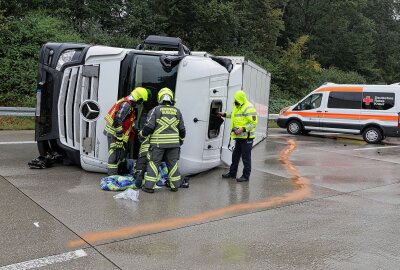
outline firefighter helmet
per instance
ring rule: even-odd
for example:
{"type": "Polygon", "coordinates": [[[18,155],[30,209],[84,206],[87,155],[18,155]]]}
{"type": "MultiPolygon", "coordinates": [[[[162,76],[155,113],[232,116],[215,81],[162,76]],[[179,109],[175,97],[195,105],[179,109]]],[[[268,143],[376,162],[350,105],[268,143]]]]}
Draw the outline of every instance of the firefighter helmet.
{"type": "Polygon", "coordinates": [[[129,97],[129,98],[134,100],[140,102],[140,101],[147,102],[149,98],[149,92],[146,88],[140,87],[136,87],[131,93],[129,97]]]}
{"type": "Polygon", "coordinates": [[[163,88],[159,91],[158,96],[158,103],[161,104],[166,101],[171,103],[171,104],[175,103],[173,93],[169,88],[163,88]]]}

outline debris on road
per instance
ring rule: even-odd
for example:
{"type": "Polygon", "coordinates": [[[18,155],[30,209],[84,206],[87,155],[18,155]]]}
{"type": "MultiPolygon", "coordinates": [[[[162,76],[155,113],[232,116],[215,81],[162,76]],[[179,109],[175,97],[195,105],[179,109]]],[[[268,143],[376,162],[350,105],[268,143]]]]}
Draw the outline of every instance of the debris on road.
{"type": "Polygon", "coordinates": [[[133,201],[137,202],[139,201],[138,196],[139,198],[139,191],[129,188],[124,191],[118,194],[113,196],[116,199],[124,199],[133,201]]]}

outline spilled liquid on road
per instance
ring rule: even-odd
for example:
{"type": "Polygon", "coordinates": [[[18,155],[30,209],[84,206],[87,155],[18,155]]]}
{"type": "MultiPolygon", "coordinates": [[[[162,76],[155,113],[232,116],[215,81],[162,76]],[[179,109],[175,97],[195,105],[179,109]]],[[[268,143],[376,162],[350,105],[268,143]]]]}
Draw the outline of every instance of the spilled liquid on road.
{"type": "Polygon", "coordinates": [[[236,204],[226,207],[208,211],[188,217],[168,219],[159,221],[152,223],[141,224],[109,231],[88,233],[83,234],[82,237],[85,241],[81,239],[69,241],[68,247],[75,248],[84,245],[86,241],[92,244],[101,241],[119,239],[129,237],[140,234],[145,233],[157,232],[174,229],[188,225],[196,224],[223,217],[230,214],[235,214],[242,213],[254,210],[267,209],[285,203],[299,201],[308,197],[311,195],[311,189],[309,184],[309,180],[301,176],[299,171],[289,160],[290,155],[294,152],[297,147],[296,142],[292,139],[288,139],[286,148],[280,152],[279,159],[285,168],[292,176],[292,183],[294,187],[294,191],[280,196],[253,202],[236,204]]]}

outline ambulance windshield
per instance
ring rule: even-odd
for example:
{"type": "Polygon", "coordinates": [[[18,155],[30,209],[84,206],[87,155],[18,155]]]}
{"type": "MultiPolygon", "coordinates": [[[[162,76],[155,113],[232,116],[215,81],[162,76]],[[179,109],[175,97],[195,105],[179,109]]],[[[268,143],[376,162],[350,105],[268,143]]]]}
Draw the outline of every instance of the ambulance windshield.
{"type": "Polygon", "coordinates": [[[309,96],[297,105],[293,110],[295,111],[306,110],[310,110],[319,108],[321,105],[322,98],[322,94],[313,94],[309,96]]]}

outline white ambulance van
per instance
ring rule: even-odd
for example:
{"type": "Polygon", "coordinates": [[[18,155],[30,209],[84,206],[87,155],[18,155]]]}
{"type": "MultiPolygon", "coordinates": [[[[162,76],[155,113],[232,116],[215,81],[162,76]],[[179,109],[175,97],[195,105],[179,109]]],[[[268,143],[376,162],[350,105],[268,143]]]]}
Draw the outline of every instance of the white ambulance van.
{"type": "MultiPolygon", "coordinates": [[[[151,100],[138,108],[135,129],[143,128],[147,113],[157,104],[157,92],[164,87],[168,87],[175,93],[176,105],[182,112],[187,136],[181,150],[180,167],[182,174],[193,174],[213,168],[223,163],[231,164],[231,153],[229,147],[230,124],[229,120],[221,125],[220,118],[216,117],[217,112],[232,110],[233,96],[237,90],[244,89],[249,99],[255,106],[260,117],[255,142],[259,142],[266,137],[267,130],[269,95],[271,75],[259,66],[241,57],[215,57],[203,52],[191,52],[178,38],[155,36],[150,36],[135,49],[131,49],[64,43],[48,43],[42,46],[39,62],[38,84],[36,114],[36,139],[41,156],[51,151],[61,152],[71,163],[79,165],[85,170],[99,172],[107,172],[108,148],[107,139],[103,132],[106,123],[104,119],[108,111],[117,100],[129,94],[135,87],[142,86],[152,91],[151,100]],[[158,51],[150,50],[155,47],[158,51]]],[[[137,157],[139,142],[135,140],[131,148],[131,159],[137,157]]]]}
{"type": "Polygon", "coordinates": [[[400,84],[388,85],[344,85],[327,83],[312,92],[295,105],[282,109],[279,115],[277,122],[278,126],[282,128],[286,128],[288,133],[293,135],[306,134],[312,131],[336,132],[340,133],[361,134],[366,142],[373,144],[379,143],[386,137],[395,137],[400,136],[400,106],[399,102],[400,84]]]}

